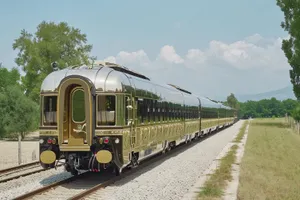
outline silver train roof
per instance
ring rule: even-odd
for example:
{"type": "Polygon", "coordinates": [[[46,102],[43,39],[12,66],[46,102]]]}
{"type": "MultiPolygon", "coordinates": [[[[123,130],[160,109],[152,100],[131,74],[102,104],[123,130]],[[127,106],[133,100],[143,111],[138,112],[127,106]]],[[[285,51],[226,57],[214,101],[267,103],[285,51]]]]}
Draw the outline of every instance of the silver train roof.
{"type": "Polygon", "coordinates": [[[194,106],[198,106],[200,100],[202,107],[220,108],[220,105],[206,98],[191,94],[187,91],[182,89],[177,86],[170,84],[158,84],[152,81],[147,77],[122,66],[113,63],[98,61],[92,67],[84,65],[75,67],[70,67],[50,73],[44,80],[41,86],[41,93],[57,92],[60,83],[65,77],[73,75],[79,75],[89,79],[94,86],[97,92],[127,93],[135,92],[136,96],[145,97],[158,97],[163,101],[167,99],[174,103],[183,104],[188,104],[194,106]]]}

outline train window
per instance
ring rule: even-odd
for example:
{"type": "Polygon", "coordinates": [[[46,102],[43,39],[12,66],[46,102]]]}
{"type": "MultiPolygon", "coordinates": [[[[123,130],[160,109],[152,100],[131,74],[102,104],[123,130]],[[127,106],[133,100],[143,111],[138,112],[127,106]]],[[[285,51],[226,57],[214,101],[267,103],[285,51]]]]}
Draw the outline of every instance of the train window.
{"type": "Polygon", "coordinates": [[[157,105],[157,100],[153,100],[153,109],[152,118],[153,122],[157,122],[157,115],[158,111],[157,113],[158,110],[157,105]]]}
{"type": "Polygon", "coordinates": [[[144,99],[144,103],[146,110],[146,118],[145,122],[148,122],[149,124],[150,120],[150,104],[148,99],[144,99]]]}
{"type": "Polygon", "coordinates": [[[147,122],[150,123],[151,122],[152,110],[152,101],[149,99],[146,100],[147,104],[147,122]]]}
{"type": "Polygon", "coordinates": [[[162,114],[161,109],[161,102],[157,102],[157,121],[160,122],[161,120],[161,112],[162,114]]]}
{"type": "Polygon", "coordinates": [[[84,122],[86,117],[85,116],[85,102],[84,91],[82,89],[78,89],[74,91],[72,95],[72,120],[77,123],[82,122],[84,122]]]}
{"type": "Polygon", "coordinates": [[[98,106],[97,115],[97,125],[115,125],[116,117],[116,112],[115,114],[116,108],[116,97],[113,95],[98,95],[97,98],[97,108],[98,106]]]}
{"type": "Polygon", "coordinates": [[[165,102],[165,121],[169,121],[170,120],[169,115],[169,106],[168,102],[165,102]]]}
{"type": "Polygon", "coordinates": [[[57,96],[44,96],[43,99],[43,125],[46,126],[56,126],[57,124],[57,114],[56,116],[57,108],[57,96]]]}
{"type": "Polygon", "coordinates": [[[161,107],[161,116],[160,114],[161,118],[161,121],[164,122],[165,120],[165,106],[164,102],[162,102],[160,103],[161,107]]]}
{"type": "Polygon", "coordinates": [[[168,121],[172,121],[172,116],[171,118],[172,112],[172,107],[171,103],[167,103],[168,113],[168,121]]]}
{"type": "Polygon", "coordinates": [[[144,123],[144,116],[145,118],[144,111],[144,100],[139,98],[136,98],[137,104],[137,112],[139,123],[144,123]]]}

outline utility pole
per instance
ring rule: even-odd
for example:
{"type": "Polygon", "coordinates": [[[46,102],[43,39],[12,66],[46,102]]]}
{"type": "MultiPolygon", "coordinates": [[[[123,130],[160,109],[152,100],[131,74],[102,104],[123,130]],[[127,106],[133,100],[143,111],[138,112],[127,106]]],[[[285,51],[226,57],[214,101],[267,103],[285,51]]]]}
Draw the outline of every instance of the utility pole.
{"type": "Polygon", "coordinates": [[[21,135],[19,132],[18,137],[18,164],[21,165],[21,135]]]}

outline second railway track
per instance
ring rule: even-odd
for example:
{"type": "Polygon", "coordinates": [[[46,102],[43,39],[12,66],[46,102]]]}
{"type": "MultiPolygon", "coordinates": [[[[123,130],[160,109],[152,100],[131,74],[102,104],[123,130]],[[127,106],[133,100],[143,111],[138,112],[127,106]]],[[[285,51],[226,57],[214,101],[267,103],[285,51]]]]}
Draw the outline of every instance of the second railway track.
{"type": "Polygon", "coordinates": [[[32,174],[47,170],[42,168],[41,167],[38,161],[34,161],[36,162],[27,163],[22,165],[15,166],[10,168],[5,168],[7,169],[0,170],[0,183],[6,182],[23,176],[27,176],[32,174]]]}
{"type": "Polygon", "coordinates": [[[34,161],[34,162],[24,164],[8,168],[4,169],[1,169],[0,172],[0,177],[4,176],[8,174],[14,173],[15,172],[20,171],[24,169],[31,168],[35,167],[39,165],[39,162],[38,161],[34,161]]]}
{"type": "Polygon", "coordinates": [[[119,176],[114,176],[113,174],[103,173],[94,173],[86,172],[81,174],[77,176],[73,176],[70,178],[48,185],[15,198],[16,200],[27,199],[48,199],[52,198],[59,199],[66,199],[73,200],[82,199],[90,197],[93,193],[114,183],[126,177],[139,171],[148,166],[152,166],[159,161],[164,160],[173,155],[181,151],[183,151],[214,135],[214,134],[207,136],[200,140],[193,142],[189,145],[181,145],[177,147],[171,151],[165,154],[161,154],[155,155],[148,159],[140,163],[139,167],[130,170],[126,170],[119,176]]]}
{"type": "MultiPolygon", "coordinates": [[[[36,162],[33,162],[17,166],[1,170],[0,171],[0,183],[2,183],[15,179],[22,177],[23,177],[37,173],[48,170],[41,167],[39,161],[34,161],[36,162]]],[[[61,164],[57,165],[60,166],[61,166],[61,164]]]]}

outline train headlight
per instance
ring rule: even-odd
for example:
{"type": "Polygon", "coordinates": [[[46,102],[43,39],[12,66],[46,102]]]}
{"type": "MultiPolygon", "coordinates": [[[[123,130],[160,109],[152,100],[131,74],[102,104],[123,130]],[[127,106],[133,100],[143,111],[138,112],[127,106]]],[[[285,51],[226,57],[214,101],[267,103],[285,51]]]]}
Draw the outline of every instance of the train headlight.
{"type": "Polygon", "coordinates": [[[115,141],[116,145],[117,144],[120,142],[119,138],[116,138],[115,141]]]}
{"type": "Polygon", "coordinates": [[[39,141],[40,144],[43,144],[44,142],[43,138],[42,140],[41,138],[39,141]]]}

